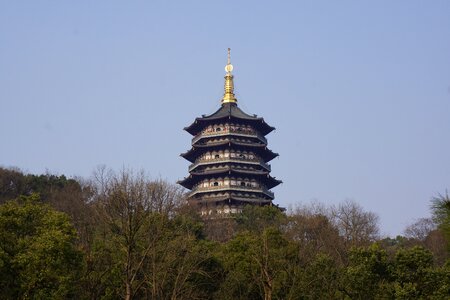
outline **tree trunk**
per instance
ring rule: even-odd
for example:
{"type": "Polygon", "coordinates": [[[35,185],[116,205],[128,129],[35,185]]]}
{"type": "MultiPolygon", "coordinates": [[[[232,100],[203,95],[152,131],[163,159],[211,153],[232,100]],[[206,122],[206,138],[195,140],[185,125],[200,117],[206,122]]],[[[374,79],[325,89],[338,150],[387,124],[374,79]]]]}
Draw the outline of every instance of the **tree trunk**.
{"type": "Polygon", "coordinates": [[[271,287],[267,286],[264,286],[264,291],[265,295],[264,296],[264,300],[272,300],[272,291],[271,287]]]}
{"type": "Polygon", "coordinates": [[[125,300],[131,300],[131,295],[132,293],[131,288],[131,284],[127,282],[126,285],[126,291],[125,300]]]}

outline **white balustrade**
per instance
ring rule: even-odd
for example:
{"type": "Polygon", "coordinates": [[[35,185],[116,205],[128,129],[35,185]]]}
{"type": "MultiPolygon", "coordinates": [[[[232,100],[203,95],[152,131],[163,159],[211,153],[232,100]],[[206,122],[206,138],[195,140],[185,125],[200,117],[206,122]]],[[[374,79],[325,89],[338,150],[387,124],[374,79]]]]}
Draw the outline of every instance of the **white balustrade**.
{"type": "Polygon", "coordinates": [[[270,165],[261,160],[257,158],[234,157],[233,157],[220,157],[222,158],[201,159],[200,159],[189,166],[188,171],[190,172],[195,168],[198,166],[203,165],[221,163],[231,163],[229,162],[241,163],[243,162],[255,165],[260,165],[270,171],[271,169],[270,165]]]}
{"type": "Polygon", "coordinates": [[[188,196],[190,197],[200,192],[212,192],[223,191],[232,189],[235,190],[251,192],[261,192],[267,195],[272,198],[274,197],[274,193],[270,191],[264,187],[259,187],[247,186],[232,184],[228,184],[230,185],[223,185],[204,187],[196,187],[188,196]]]}
{"type": "Polygon", "coordinates": [[[218,136],[231,135],[231,134],[239,136],[248,137],[254,137],[258,138],[267,145],[267,140],[264,136],[257,132],[252,130],[240,130],[229,128],[224,128],[223,130],[217,131],[205,132],[201,132],[195,136],[192,140],[192,144],[196,143],[196,142],[202,138],[207,137],[214,137],[218,136]]]}

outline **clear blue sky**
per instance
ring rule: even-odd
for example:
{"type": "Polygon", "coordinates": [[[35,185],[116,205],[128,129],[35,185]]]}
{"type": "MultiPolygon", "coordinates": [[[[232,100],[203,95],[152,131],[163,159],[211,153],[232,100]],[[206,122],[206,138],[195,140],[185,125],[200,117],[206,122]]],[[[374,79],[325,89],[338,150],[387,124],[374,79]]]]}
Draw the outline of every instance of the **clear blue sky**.
{"type": "Polygon", "coordinates": [[[429,201],[431,197],[450,188],[450,1],[122,1],[4,1],[0,3],[0,166],[15,166],[32,173],[46,172],[87,177],[97,165],[104,164],[114,169],[124,166],[148,171],[152,176],[165,178],[173,182],[187,175],[188,162],[178,156],[190,147],[190,135],[181,129],[202,114],[212,113],[218,106],[222,95],[226,48],[231,47],[237,95],[240,107],[249,113],[259,114],[278,130],[268,136],[270,148],[281,155],[272,162],[273,175],[285,182],[275,189],[276,202],[284,206],[316,199],[330,205],[350,198],[379,215],[383,234],[396,235],[417,218],[429,216],[429,201]]]}

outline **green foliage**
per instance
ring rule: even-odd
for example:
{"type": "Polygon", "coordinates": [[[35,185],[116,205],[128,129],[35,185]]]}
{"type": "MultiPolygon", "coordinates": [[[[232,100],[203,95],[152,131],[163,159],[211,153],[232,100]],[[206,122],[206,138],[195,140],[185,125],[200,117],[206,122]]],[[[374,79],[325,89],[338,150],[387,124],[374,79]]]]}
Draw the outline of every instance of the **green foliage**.
{"type": "Polygon", "coordinates": [[[100,226],[95,234],[94,245],[88,257],[88,266],[84,282],[86,286],[85,298],[96,299],[109,299],[126,298],[127,280],[132,289],[131,298],[138,299],[142,298],[155,299],[208,299],[218,288],[221,271],[221,267],[213,253],[215,243],[202,239],[202,223],[187,214],[170,216],[157,212],[148,211],[139,216],[130,215],[124,220],[117,216],[100,226]],[[136,223],[140,225],[131,229],[136,223]],[[129,224],[126,220],[133,220],[129,224]]]}
{"type": "Polygon", "coordinates": [[[440,194],[436,197],[433,197],[431,207],[434,219],[444,233],[447,243],[450,252],[450,197],[447,192],[444,196],[440,194]]]}
{"type": "Polygon", "coordinates": [[[433,261],[433,257],[431,252],[421,247],[417,246],[409,249],[400,249],[396,254],[394,263],[393,274],[395,281],[395,294],[398,299],[408,299],[415,298],[415,299],[432,294],[434,289],[433,282],[429,281],[432,271],[433,261]]]}
{"type": "Polygon", "coordinates": [[[76,233],[65,214],[53,210],[48,206],[39,204],[39,199],[35,194],[28,197],[23,196],[17,200],[8,202],[0,206],[0,271],[2,296],[13,299],[22,298],[26,299],[31,298],[46,299],[50,298],[59,299],[74,296],[74,287],[82,265],[82,255],[75,247],[76,233]]]}
{"type": "Polygon", "coordinates": [[[217,299],[261,299],[269,296],[278,299],[284,299],[290,291],[292,287],[293,281],[292,263],[296,262],[298,248],[292,243],[284,237],[282,233],[277,229],[271,227],[265,229],[260,233],[251,232],[247,231],[239,234],[233,239],[223,246],[220,256],[220,260],[226,273],[224,281],[217,295],[217,299]]]}
{"type": "Polygon", "coordinates": [[[289,299],[333,299],[339,296],[338,288],[339,286],[340,271],[335,261],[329,256],[325,254],[316,254],[318,255],[302,268],[297,268],[294,278],[296,279],[295,283],[291,289],[289,296],[289,299]]]}
{"type": "Polygon", "coordinates": [[[254,232],[262,232],[265,228],[270,227],[277,227],[281,226],[286,219],[286,215],[277,207],[273,206],[258,206],[246,205],[243,209],[241,214],[236,215],[236,221],[238,225],[238,229],[242,231],[246,230],[254,232]]]}
{"type": "Polygon", "coordinates": [[[375,231],[357,230],[356,225],[371,221],[360,208],[351,203],[338,215],[340,221],[346,221],[344,212],[350,209],[354,226],[347,228],[324,210],[299,210],[287,216],[276,207],[266,206],[248,206],[232,218],[204,221],[189,206],[181,205],[184,196],[175,186],[163,181],[149,181],[143,175],[124,172],[110,177],[99,177],[99,184],[74,181],[63,176],[45,175],[25,175],[16,170],[0,169],[0,204],[11,198],[19,198],[0,205],[0,298],[17,299],[188,299],[448,299],[450,294],[450,260],[443,266],[446,257],[443,233],[449,220],[448,195],[433,199],[434,219],[439,222],[439,231],[417,231],[423,238],[402,237],[386,238],[372,245],[368,244],[375,231]],[[54,211],[49,205],[68,214],[54,211]],[[212,241],[206,237],[213,237],[221,243],[212,241]]]}
{"type": "Polygon", "coordinates": [[[371,246],[366,248],[351,248],[349,255],[349,263],[343,275],[343,290],[351,299],[374,299],[379,298],[380,293],[382,295],[389,292],[385,291],[386,284],[389,279],[389,268],[386,251],[382,250],[376,243],[371,246]]]}
{"type": "Polygon", "coordinates": [[[41,174],[43,175],[24,174],[18,170],[0,168],[0,204],[16,198],[22,195],[28,196],[34,193],[40,195],[40,201],[47,202],[58,192],[60,192],[66,189],[73,190],[73,189],[80,190],[81,188],[79,183],[73,179],[67,179],[65,175],[41,174]]]}

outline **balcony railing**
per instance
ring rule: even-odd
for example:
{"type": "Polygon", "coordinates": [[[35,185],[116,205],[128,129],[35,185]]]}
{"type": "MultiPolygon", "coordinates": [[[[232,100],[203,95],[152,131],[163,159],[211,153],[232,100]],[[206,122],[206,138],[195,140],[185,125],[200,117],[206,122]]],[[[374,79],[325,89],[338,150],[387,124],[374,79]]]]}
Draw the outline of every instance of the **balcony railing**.
{"type": "Polygon", "coordinates": [[[205,159],[201,159],[195,162],[189,166],[188,171],[190,172],[195,168],[200,165],[204,165],[220,163],[228,163],[232,162],[239,163],[247,163],[256,165],[260,165],[267,169],[269,171],[271,171],[271,166],[263,161],[257,158],[252,158],[254,159],[249,158],[235,157],[223,157],[221,158],[205,159]]]}
{"type": "MultiPolygon", "coordinates": [[[[209,147],[217,145],[222,145],[230,143],[233,139],[229,140],[226,140],[221,139],[217,140],[209,140],[205,142],[201,142],[195,145],[198,146],[205,146],[209,147]]],[[[252,147],[256,145],[266,145],[261,142],[256,142],[237,140],[233,140],[236,142],[241,145],[246,146],[252,147]]],[[[220,137],[224,137],[223,135],[220,137]]]]}
{"type": "Polygon", "coordinates": [[[240,130],[231,128],[225,128],[220,131],[202,132],[195,136],[192,140],[192,144],[196,143],[198,141],[202,138],[207,137],[213,137],[227,135],[234,134],[232,135],[247,137],[255,137],[259,139],[264,143],[267,144],[267,140],[264,136],[259,133],[255,131],[244,130],[240,130]]]}
{"type": "Polygon", "coordinates": [[[190,197],[198,193],[203,192],[211,192],[226,191],[231,189],[233,190],[237,190],[247,192],[259,192],[263,193],[272,198],[274,198],[274,193],[268,190],[267,188],[263,187],[242,186],[242,185],[231,184],[229,185],[210,186],[208,187],[199,187],[195,188],[192,192],[190,192],[188,196],[190,197]]]}
{"type": "Polygon", "coordinates": [[[256,174],[263,174],[263,175],[267,174],[267,171],[252,168],[244,167],[239,165],[235,165],[232,167],[225,165],[220,165],[212,168],[195,171],[192,173],[199,174],[214,174],[226,171],[235,170],[240,171],[245,173],[256,174]]]}

